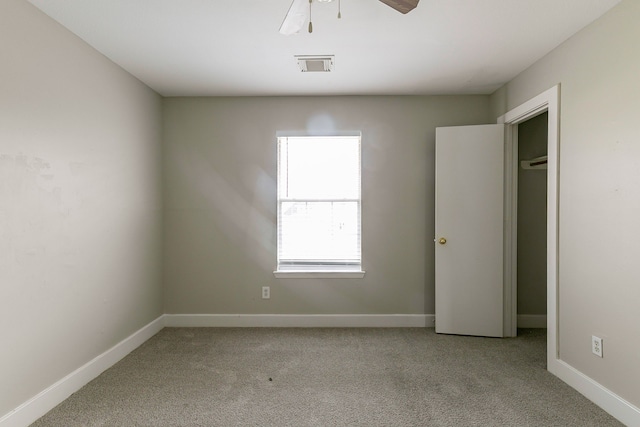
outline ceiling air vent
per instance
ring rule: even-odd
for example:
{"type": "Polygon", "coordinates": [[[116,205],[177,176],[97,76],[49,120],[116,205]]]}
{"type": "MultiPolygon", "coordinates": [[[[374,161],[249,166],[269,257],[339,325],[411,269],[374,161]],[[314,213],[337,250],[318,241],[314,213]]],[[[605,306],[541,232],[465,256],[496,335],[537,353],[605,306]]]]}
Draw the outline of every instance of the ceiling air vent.
{"type": "Polygon", "coordinates": [[[302,72],[330,72],[333,70],[334,60],[334,55],[309,56],[307,55],[303,56],[299,55],[295,57],[299,67],[302,72]]]}

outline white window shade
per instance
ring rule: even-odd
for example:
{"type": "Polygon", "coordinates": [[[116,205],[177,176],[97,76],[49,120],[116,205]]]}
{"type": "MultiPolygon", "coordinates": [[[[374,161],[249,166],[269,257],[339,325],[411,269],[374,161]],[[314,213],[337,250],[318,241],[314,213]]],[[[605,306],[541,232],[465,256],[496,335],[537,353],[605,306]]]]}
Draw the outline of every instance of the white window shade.
{"type": "Polygon", "coordinates": [[[361,211],[360,188],[360,136],[354,136],[306,137],[278,137],[278,271],[361,271],[361,230],[360,223],[361,211]]]}

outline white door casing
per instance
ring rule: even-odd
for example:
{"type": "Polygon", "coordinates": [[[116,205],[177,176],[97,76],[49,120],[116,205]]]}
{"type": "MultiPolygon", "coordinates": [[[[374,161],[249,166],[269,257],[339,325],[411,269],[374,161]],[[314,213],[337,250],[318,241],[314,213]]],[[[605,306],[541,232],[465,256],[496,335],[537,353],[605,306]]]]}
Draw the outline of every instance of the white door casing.
{"type": "MultiPolygon", "coordinates": [[[[558,329],[558,238],[558,202],[559,168],[560,88],[558,84],[497,118],[498,122],[507,125],[507,147],[511,147],[512,154],[507,182],[514,182],[513,176],[517,171],[517,151],[512,146],[517,147],[517,125],[545,111],[548,113],[548,130],[547,198],[547,369],[559,377],[563,366],[560,360],[558,329]]],[[[516,307],[517,280],[515,274],[517,256],[515,250],[506,252],[505,267],[512,272],[506,275],[505,327],[509,335],[515,336],[517,324],[516,307]]],[[[506,210],[508,217],[516,216],[514,206],[517,202],[517,185],[507,191],[506,210]]],[[[512,249],[515,248],[516,222],[512,217],[507,227],[506,241],[511,243],[512,249]]]]}

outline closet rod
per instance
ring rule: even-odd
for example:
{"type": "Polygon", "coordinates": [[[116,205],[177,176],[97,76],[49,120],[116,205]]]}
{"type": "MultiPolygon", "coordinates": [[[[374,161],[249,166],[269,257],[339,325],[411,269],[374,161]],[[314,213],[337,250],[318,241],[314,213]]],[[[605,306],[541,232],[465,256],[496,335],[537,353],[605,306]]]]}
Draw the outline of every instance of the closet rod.
{"type": "Polygon", "coordinates": [[[547,169],[548,158],[547,155],[542,156],[527,160],[522,160],[521,165],[522,169],[530,170],[535,169],[547,169]]]}

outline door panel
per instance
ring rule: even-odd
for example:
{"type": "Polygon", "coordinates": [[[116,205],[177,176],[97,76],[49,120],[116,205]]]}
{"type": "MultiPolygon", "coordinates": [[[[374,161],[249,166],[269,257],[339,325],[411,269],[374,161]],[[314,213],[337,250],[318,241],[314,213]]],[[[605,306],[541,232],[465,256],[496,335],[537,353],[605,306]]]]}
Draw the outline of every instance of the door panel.
{"type": "Polygon", "coordinates": [[[435,289],[436,333],[503,337],[503,289],[504,149],[504,125],[483,125],[474,126],[437,128],[436,137],[435,270],[435,289]]]}

